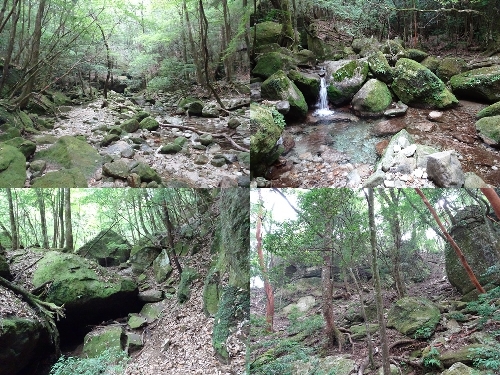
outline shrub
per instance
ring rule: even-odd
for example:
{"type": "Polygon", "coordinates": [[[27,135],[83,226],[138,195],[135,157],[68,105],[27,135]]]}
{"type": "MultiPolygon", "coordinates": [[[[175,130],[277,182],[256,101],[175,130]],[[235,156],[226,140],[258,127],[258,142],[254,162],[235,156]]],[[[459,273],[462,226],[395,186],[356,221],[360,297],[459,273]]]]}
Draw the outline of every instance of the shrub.
{"type": "Polygon", "coordinates": [[[425,367],[432,368],[441,368],[442,364],[439,358],[440,354],[438,350],[434,347],[431,347],[430,351],[423,357],[423,364],[425,367]]]}
{"type": "Polygon", "coordinates": [[[128,360],[126,352],[115,349],[108,349],[97,357],[91,358],[82,358],[61,356],[57,362],[53,366],[50,372],[50,375],[72,375],[76,374],[83,375],[116,375],[123,374],[128,360]]]}

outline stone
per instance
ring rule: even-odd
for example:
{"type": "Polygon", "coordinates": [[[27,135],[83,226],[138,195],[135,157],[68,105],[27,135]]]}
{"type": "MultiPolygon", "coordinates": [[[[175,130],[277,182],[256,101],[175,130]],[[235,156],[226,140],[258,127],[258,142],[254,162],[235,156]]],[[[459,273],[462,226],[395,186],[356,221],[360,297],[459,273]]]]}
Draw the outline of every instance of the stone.
{"type": "Polygon", "coordinates": [[[98,357],[105,351],[109,349],[114,349],[121,351],[125,349],[124,345],[126,338],[122,327],[113,326],[109,326],[91,332],[86,335],[84,339],[83,353],[90,358],[98,357]]]}
{"type": "Polygon", "coordinates": [[[386,84],[376,79],[369,79],[354,96],[351,101],[351,105],[355,113],[360,116],[371,117],[375,117],[382,116],[392,102],[392,96],[386,84]]]}
{"type": "Polygon", "coordinates": [[[166,281],[172,273],[173,269],[171,265],[170,266],[170,261],[167,250],[163,249],[159,255],[155,259],[153,262],[153,269],[155,280],[159,283],[166,281]]]}
{"type": "Polygon", "coordinates": [[[203,135],[199,136],[197,140],[203,145],[206,146],[208,146],[214,142],[213,136],[210,134],[201,134],[203,135]]]}
{"type": "Polygon", "coordinates": [[[288,74],[288,78],[292,80],[300,91],[301,91],[305,99],[308,104],[314,104],[317,100],[319,95],[320,87],[320,77],[316,74],[307,73],[296,70],[291,70],[288,74]]]}
{"type": "Polygon", "coordinates": [[[449,367],[458,362],[468,365],[472,365],[473,359],[477,359],[481,358],[485,359],[485,357],[479,355],[472,350],[479,349],[487,349],[492,350],[492,347],[486,345],[476,344],[470,344],[454,350],[451,350],[441,353],[439,359],[442,363],[444,367],[449,367]]]}
{"type": "Polygon", "coordinates": [[[500,100],[500,66],[496,65],[494,66],[475,69],[463,73],[452,76],[449,83],[454,94],[461,98],[475,100],[475,101],[482,100],[492,103],[494,103],[500,100]]]}
{"type": "Polygon", "coordinates": [[[132,329],[138,329],[147,325],[147,319],[144,317],[138,314],[130,314],[127,324],[132,329]]]}
{"type": "Polygon", "coordinates": [[[255,67],[252,71],[253,76],[262,78],[262,79],[266,80],[274,74],[281,70],[282,71],[287,71],[291,69],[296,68],[296,61],[291,57],[284,54],[280,52],[272,52],[266,53],[260,56],[255,67]]]}
{"type": "Polygon", "coordinates": [[[381,51],[377,51],[368,57],[368,62],[370,70],[377,79],[387,84],[392,83],[393,79],[393,68],[389,64],[385,56],[381,51]]]}
{"type": "Polygon", "coordinates": [[[283,70],[279,70],[262,83],[261,94],[263,99],[278,100],[284,100],[288,101],[290,105],[290,109],[286,117],[297,120],[306,116],[308,111],[308,106],[302,93],[292,81],[287,76],[283,70]]]}
{"type": "Polygon", "coordinates": [[[389,108],[384,111],[384,116],[392,118],[393,117],[399,117],[405,115],[408,109],[407,105],[399,101],[400,102],[394,103],[389,108]]]}
{"type": "Polygon", "coordinates": [[[341,105],[350,101],[353,97],[361,88],[365,82],[369,71],[369,67],[366,60],[343,60],[327,66],[327,72],[332,75],[327,80],[328,84],[327,89],[327,94],[329,102],[335,105],[341,105]]]}
{"type": "Polygon", "coordinates": [[[23,188],[26,180],[26,159],[22,152],[21,152],[15,147],[5,144],[0,144],[0,188],[14,187],[23,188]]]}
{"type": "Polygon", "coordinates": [[[466,188],[476,189],[479,188],[486,188],[490,186],[483,180],[483,179],[473,172],[465,172],[464,177],[465,175],[465,179],[463,187],[466,188]]]}
{"type": "Polygon", "coordinates": [[[84,188],[88,187],[87,179],[79,168],[72,168],[70,169],[65,169],[58,171],[49,172],[44,175],[40,177],[35,178],[32,180],[31,187],[36,188],[55,188],[59,187],[76,188],[84,188]]]}
{"type": "Polygon", "coordinates": [[[443,113],[438,111],[431,111],[427,116],[427,118],[431,121],[437,122],[441,122],[443,117],[443,113]]]}
{"type": "Polygon", "coordinates": [[[482,140],[487,144],[494,147],[500,147],[500,115],[495,115],[497,116],[485,117],[478,120],[475,125],[477,131],[482,140]]]}
{"type": "Polygon", "coordinates": [[[163,154],[174,154],[179,152],[182,150],[182,146],[176,143],[167,143],[161,147],[159,152],[163,154]]]}
{"type": "Polygon", "coordinates": [[[417,49],[407,49],[404,54],[406,58],[413,60],[420,63],[421,62],[429,55],[425,52],[417,49]]]}
{"type": "Polygon", "coordinates": [[[3,144],[12,146],[16,148],[28,159],[35,153],[36,149],[36,144],[33,142],[20,137],[16,137],[3,142],[3,144]]]}
{"type": "Polygon", "coordinates": [[[129,332],[126,333],[127,339],[127,353],[130,355],[138,351],[142,348],[144,344],[142,340],[142,335],[129,332]]]}
{"type": "Polygon", "coordinates": [[[427,338],[432,335],[440,319],[441,314],[438,307],[430,301],[424,298],[418,297],[404,297],[394,303],[388,313],[387,320],[387,326],[396,328],[401,333],[412,338],[427,338]]]}
{"type": "Polygon", "coordinates": [[[129,162],[123,159],[119,159],[109,163],[105,163],[102,168],[103,174],[107,176],[113,177],[115,178],[126,179],[129,174],[130,170],[129,162]]]}
{"type": "Polygon", "coordinates": [[[147,267],[149,267],[162,251],[158,246],[152,243],[150,239],[146,238],[142,238],[132,247],[130,255],[130,263],[134,272],[138,274],[143,272],[147,267]]]}
{"type": "Polygon", "coordinates": [[[220,294],[221,294],[220,276],[219,272],[215,268],[211,268],[204,282],[203,295],[203,310],[206,316],[214,317],[217,312],[219,305],[220,294]]]}
{"type": "Polygon", "coordinates": [[[152,290],[147,290],[139,293],[138,297],[140,301],[145,302],[159,302],[163,300],[163,292],[160,290],[156,290],[150,289],[152,290]]]}
{"type": "Polygon", "coordinates": [[[183,147],[188,143],[188,139],[186,137],[180,136],[182,137],[177,137],[174,141],[174,143],[182,147],[183,147]]]}
{"type": "Polygon", "coordinates": [[[140,315],[145,317],[147,321],[148,324],[150,324],[156,320],[157,319],[158,319],[164,308],[163,304],[161,303],[148,303],[143,306],[143,307],[140,312],[140,315]]]}
{"type": "Polygon", "coordinates": [[[479,119],[486,117],[496,116],[500,115],[500,101],[495,103],[488,106],[477,113],[476,118],[479,119]]]}
{"type": "Polygon", "coordinates": [[[207,117],[214,118],[219,116],[219,110],[218,106],[214,103],[208,103],[204,105],[202,109],[202,115],[203,117],[207,117]]]}
{"type": "MultiPolygon", "coordinates": [[[[140,123],[142,123],[144,119],[151,117],[149,116],[151,115],[147,112],[143,111],[139,111],[132,117],[134,118],[140,123]]],[[[141,127],[142,129],[142,126],[141,127]]]]}
{"type": "Polygon", "coordinates": [[[178,287],[177,294],[177,299],[180,304],[184,303],[189,299],[191,294],[190,289],[192,282],[199,277],[198,273],[192,268],[186,267],[183,271],[181,275],[181,280],[178,287]]]}
{"type": "Polygon", "coordinates": [[[267,22],[262,22],[255,25],[256,41],[255,48],[265,45],[278,42],[281,36],[281,31],[282,27],[280,23],[269,21],[265,21],[267,22]]]}
{"type": "Polygon", "coordinates": [[[442,372],[441,375],[473,375],[477,373],[476,369],[471,368],[460,362],[456,362],[448,369],[442,372]]]}
{"type": "Polygon", "coordinates": [[[413,139],[407,131],[403,129],[392,137],[378,165],[377,164],[377,169],[381,168],[386,173],[394,164],[394,156],[395,158],[394,146],[398,146],[402,148],[406,147],[414,143],[413,139]]]}
{"type": "Polygon", "coordinates": [[[439,65],[435,71],[435,73],[439,78],[445,82],[449,81],[452,76],[457,75],[467,70],[467,63],[463,58],[454,57],[448,56],[450,57],[445,57],[439,61],[439,65]]]}
{"type": "Polygon", "coordinates": [[[136,131],[140,128],[140,123],[134,118],[127,120],[122,123],[121,128],[124,131],[128,133],[132,133],[136,131]]]}
{"type": "Polygon", "coordinates": [[[363,188],[370,188],[377,187],[383,185],[385,178],[385,173],[381,169],[377,169],[363,184],[363,188]]]}
{"type": "MultiPolygon", "coordinates": [[[[351,336],[353,340],[358,340],[362,339],[367,336],[367,331],[366,326],[363,322],[363,324],[358,324],[352,325],[350,326],[351,336]]],[[[376,333],[379,329],[379,325],[377,324],[368,324],[368,331],[372,334],[376,333]]]]}
{"type": "Polygon", "coordinates": [[[306,361],[296,361],[292,363],[292,375],[307,375],[312,373],[325,374],[330,373],[332,369],[335,369],[335,375],[348,375],[352,373],[356,365],[355,361],[348,355],[339,355],[327,356],[323,358],[315,357],[311,357],[306,361]]]}
{"type": "Polygon", "coordinates": [[[240,120],[235,117],[232,117],[228,122],[227,126],[231,129],[236,129],[239,125],[240,127],[241,123],[240,120]]]}
{"type": "Polygon", "coordinates": [[[130,255],[131,246],[125,238],[109,228],[99,232],[96,236],[81,247],[76,252],[77,254],[90,259],[95,259],[101,266],[106,267],[117,266],[127,261],[130,255]]]}
{"type": "Polygon", "coordinates": [[[441,109],[450,108],[458,105],[458,101],[454,95],[450,92],[439,78],[427,68],[415,61],[405,58],[400,58],[396,64],[395,71],[395,77],[391,87],[394,92],[401,101],[406,104],[412,106],[422,108],[441,109]]]}
{"type": "Polygon", "coordinates": [[[159,127],[159,123],[154,118],[150,117],[145,117],[145,118],[141,120],[139,124],[141,129],[144,129],[150,131],[154,131],[158,129],[159,127]]]}
{"type": "Polygon", "coordinates": [[[433,56],[428,56],[420,63],[434,73],[436,73],[440,63],[440,59],[437,58],[433,56]]]}
{"type": "Polygon", "coordinates": [[[112,143],[120,140],[120,136],[115,134],[109,134],[105,136],[101,142],[101,146],[105,147],[110,145],[112,143]]]}
{"type": "Polygon", "coordinates": [[[283,115],[287,115],[289,113],[290,109],[290,103],[286,100],[282,100],[278,102],[275,105],[276,110],[283,115]]]}
{"type": "Polygon", "coordinates": [[[403,129],[405,128],[406,124],[402,121],[397,121],[386,120],[376,123],[374,126],[371,130],[371,133],[376,136],[382,137],[383,136],[392,135],[397,133],[403,129]]]}
{"type": "Polygon", "coordinates": [[[201,154],[202,155],[197,155],[194,161],[195,164],[200,165],[208,164],[209,160],[208,156],[201,154]]]}
{"type": "Polygon", "coordinates": [[[161,178],[155,170],[148,165],[142,162],[138,162],[136,166],[131,169],[130,173],[135,173],[140,177],[141,181],[149,183],[155,181],[153,182],[162,183],[161,178]]]}
{"type": "Polygon", "coordinates": [[[381,46],[379,42],[375,38],[371,37],[364,37],[360,38],[357,38],[352,41],[351,46],[353,51],[363,57],[368,56],[378,51],[381,46]]]}
{"type": "Polygon", "coordinates": [[[226,163],[226,159],[223,157],[214,157],[210,162],[213,166],[217,167],[221,167],[225,165],[226,163]]]}
{"type": "Polygon", "coordinates": [[[32,161],[30,164],[30,169],[34,172],[44,172],[47,166],[47,162],[43,160],[35,160],[37,161],[32,161]]]}
{"type": "Polygon", "coordinates": [[[429,155],[428,154],[427,163],[427,172],[428,178],[432,180],[437,186],[443,188],[456,187],[461,188],[466,180],[459,160],[453,151],[444,151],[429,155]]]}

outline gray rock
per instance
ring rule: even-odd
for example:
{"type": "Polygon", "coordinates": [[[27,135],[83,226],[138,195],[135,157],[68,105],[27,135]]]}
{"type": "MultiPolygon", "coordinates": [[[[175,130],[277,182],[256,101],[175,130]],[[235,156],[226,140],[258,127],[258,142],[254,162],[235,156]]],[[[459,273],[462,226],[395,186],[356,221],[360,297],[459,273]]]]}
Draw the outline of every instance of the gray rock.
{"type": "Polygon", "coordinates": [[[439,187],[445,188],[452,187],[462,187],[465,181],[465,177],[458,159],[453,151],[445,151],[428,155],[427,170],[428,177],[439,187]]]}
{"type": "Polygon", "coordinates": [[[205,155],[199,155],[195,158],[194,163],[198,165],[203,165],[208,163],[209,162],[209,158],[205,155]]]}
{"type": "Polygon", "coordinates": [[[165,154],[174,154],[181,151],[182,149],[182,148],[179,144],[173,143],[167,143],[167,144],[162,146],[160,150],[160,153],[165,154]]]}
{"type": "Polygon", "coordinates": [[[126,333],[127,337],[127,351],[129,355],[140,350],[143,346],[142,335],[129,332],[126,333]]]}
{"type": "Polygon", "coordinates": [[[210,163],[214,166],[217,167],[221,167],[226,164],[226,162],[225,158],[213,158],[210,163]]]}
{"type": "Polygon", "coordinates": [[[379,169],[377,169],[363,184],[364,189],[365,188],[371,188],[380,186],[384,184],[385,174],[383,170],[379,169]]]}
{"type": "Polygon", "coordinates": [[[139,292],[139,293],[138,297],[140,301],[147,302],[158,302],[162,300],[163,300],[163,292],[159,290],[145,290],[147,291],[139,292]]]}
{"type": "Polygon", "coordinates": [[[207,146],[213,143],[213,138],[211,134],[202,134],[198,139],[198,140],[202,145],[207,146]]]}
{"type": "Polygon", "coordinates": [[[232,117],[228,122],[228,124],[227,126],[231,129],[235,129],[242,124],[241,123],[236,117],[232,117]]]}
{"type": "Polygon", "coordinates": [[[408,109],[407,105],[401,102],[398,102],[398,103],[387,109],[383,114],[387,117],[397,117],[405,115],[408,109]]]}
{"type": "Polygon", "coordinates": [[[290,111],[290,103],[287,101],[280,101],[275,104],[275,106],[277,111],[282,114],[285,115],[290,111]]]}
{"type": "Polygon", "coordinates": [[[472,172],[465,172],[464,176],[465,176],[464,186],[462,187],[467,188],[486,188],[490,186],[476,174],[472,172]]]}
{"type": "Polygon", "coordinates": [[[104,175],[117,178],[126,179],[129,174],[130,170],[129,163],[122,159],[109,163],[105,163],[102,168],[103,172],[104,175]]]}

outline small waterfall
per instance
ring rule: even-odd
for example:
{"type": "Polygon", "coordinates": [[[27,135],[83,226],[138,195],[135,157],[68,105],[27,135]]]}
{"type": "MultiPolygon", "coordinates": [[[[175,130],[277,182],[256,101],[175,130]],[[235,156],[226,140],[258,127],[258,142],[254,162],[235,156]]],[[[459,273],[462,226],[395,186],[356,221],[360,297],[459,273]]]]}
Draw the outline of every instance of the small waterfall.
{"type": "Polygon", "coordinates": [[[326,80],[323,73],[322,75],[321,73],[320,87],[319,98],[316,107],[318,108],[317,109],[314,113],[314,115],[321,116],[327,116],[333,114],[333,111],[329,110],[328,100],[327,93],[327,87],[326,80]]]}

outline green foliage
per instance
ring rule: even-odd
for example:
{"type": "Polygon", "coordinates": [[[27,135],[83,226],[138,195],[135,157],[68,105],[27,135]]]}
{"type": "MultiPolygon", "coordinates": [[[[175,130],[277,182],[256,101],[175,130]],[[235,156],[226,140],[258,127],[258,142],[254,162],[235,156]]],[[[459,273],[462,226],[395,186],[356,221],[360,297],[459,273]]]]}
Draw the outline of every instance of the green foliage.
{"type": "Polygon", "coordinates": [[[272,107],[271,110],[274,122],[283,129],[285,128],[286,124],[284,117],[280,112],[278,112],[276,108],[272,107]]]}
{"type": "Polygon", "coordinates": [[[128,360],[126,352],[115,349],[108,349],[96,358],[87,358],[67,357],[61,356],[53,366],[50,372],[50,375],[72,375],[76,374],[83,375],[116,375],[123,374],[128,360]]]}
{"type": "Polygon", "coordinates": [[[478,321],[479,326],[483,326],[489,319],[496,321],[500,321],[500,311],[499,306],[497,306],[500,295],[500,286],[492,289],[486,293],[479,295],[478,301],[473,301],[468,304],[466,310],[473,312],[479,315],[480,319],[478,321]]]}
{"type": "MultiPolygon", "coordinates": [[[[498,374],[500,367],[500,343],[490,347],[470,348],[471,355],[469,357],[473,359],[473,364],[477,367],[486,370],[495,370],[494,374],[498,374]]],[[[489,374],[493,374],[490,371],[489,374]]]]}
{"type": "Polygon", "coordinates": [[[420,338],[428,338],[432,335],[433,331],[431,328],[427,327],[421,327],[415,332],[414,337],[415,339],[420,338]]]}
{"type": "Polygon", "coordinates": [[[314,315],[311,317],[300,319],[298,317],[293,320],[292,319],[293,314],[289,314],[290,323],[291,323],[287,329],[290,334],[295,334],[300,333],[305,336],[309,336],[313,334],[318,331],[322,330],[324,326],[324,318],[320,315],[314,315]]]}
{"type": "Polygon", "coordinates": [[[459,322],[462,322],[467,321],[467,318],[462,312],[454,311],[452,313],[451,311],[448,315],[447,314],[448,318],[453,319],[459,322]]]}
{"type": "Polygon", "coordinates": [[[440,354],[438,350],[434,347],[431,347],[430,351],[423,357],[423,364],[425,367],[432,368],[441,368],[442,364],[439,358],[440,354]]]}

